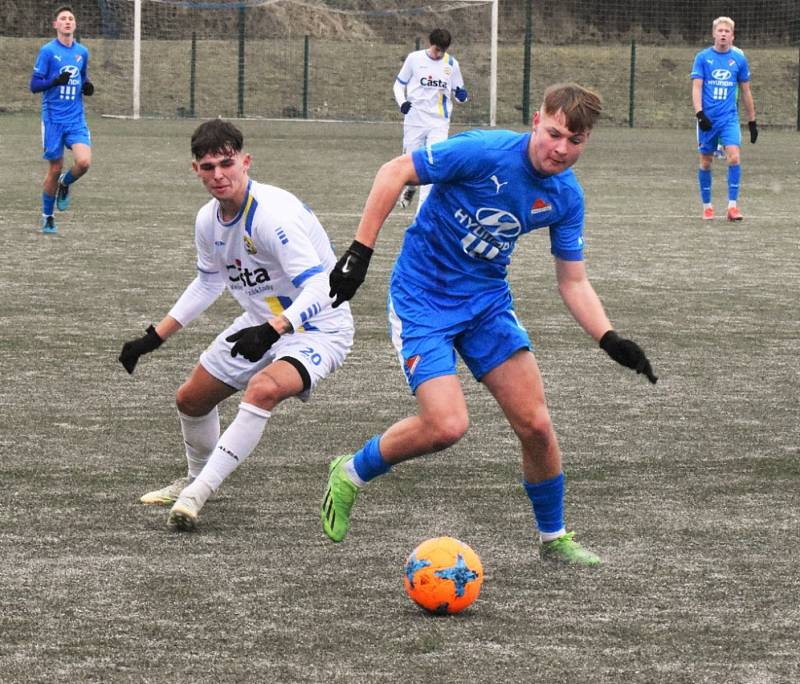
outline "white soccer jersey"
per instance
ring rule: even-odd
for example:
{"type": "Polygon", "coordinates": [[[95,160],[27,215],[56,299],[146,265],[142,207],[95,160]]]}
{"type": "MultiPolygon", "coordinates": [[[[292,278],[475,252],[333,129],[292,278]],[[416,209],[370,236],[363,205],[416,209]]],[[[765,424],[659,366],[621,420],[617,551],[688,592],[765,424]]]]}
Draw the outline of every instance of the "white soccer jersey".
{"type": "Polygon", "coordinates": [[[292,194],[277,187],[258,183],[250,180],[247,197],[238,215],[231,222],[223,223],[219,215],[219,202],[212,198],[197,214],[195,232],[197,252],[197,267],[203,280],[219,287],[223,283],[246,312],[259,321],[265,321],[282,314],[290,321],[297,332],[310,331],[334,332],[353,329],[352,317],[347,303],[334,309],[330,305],[328,275],[337,261],[326,232],[312,211],[292,194]]]}
{"type": "MultiPolygon", "coordinates": [[[[453,103],[452,91],[465,87],[458,61],[446,52],[440,60],[432,59],[425,49],[409,53],[395,81],[405,88],[405,98],[413,104],[405,119],[405,126],[431,127],[444,124],[449,125],[453,103]]],[[[395,88],[395,96],[398,101],[398,106],[402,104],[402,88],[395,88]]]]}

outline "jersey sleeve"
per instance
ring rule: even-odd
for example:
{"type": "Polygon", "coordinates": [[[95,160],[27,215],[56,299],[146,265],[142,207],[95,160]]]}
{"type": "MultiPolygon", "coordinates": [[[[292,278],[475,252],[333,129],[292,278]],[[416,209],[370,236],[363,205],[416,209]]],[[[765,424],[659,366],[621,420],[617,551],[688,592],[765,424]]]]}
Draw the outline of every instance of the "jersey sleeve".
{"type": "Polygon", "coordinates": [[[195,223],[195,242],[197,254],[197,269],[199,273],[208,276],[219,274],[220,280],[224,274],[220,273],[218,266],[214,259],[213,229],[214,213],[214,202],[209,202],[198,211],[195,223]]]}
{"type": "Polygon", "coordinates": [[[33,75],[43,78],[47,78],[49,75],[51,55],[46,45],[40,49],[35,62],[33,70],[33,75]]]}
{"type": "Polygon", "coordinates": [[[486,149],[479,131],[469,131],[453,136],[442,142],[415,150],[412,154],[412,160],[421,184],[443,183],[457,181],[480,176],[485,173],[486,149]]]}
{"type": "Polygon", "coordinates": [[[412,58],[413,52],[406,57],[406,58],[401,69],[396,78],[396,81],[400,82],[403,86],[407,85],[413,74],[413,69],[412,58]]]}
{"type": "Polygon", "coordinates": [[[551,245],[551,254],[566,261],[583,261],[583,253],[584,241],[583,237],[584,217],[584,202],[582,193],[577,187],[570,195],[570,201],[561,219],[556,223],[550,226],[549,232],[551,245]]]}
{"type": "Polygon", "coordinates": [[[280,222],[275,215],[259,221],[254,231],[257,245],[263,245],[279,262],[282,270],[289,278],[293,286],[302,291],[282,313],[296,331],[313,317],[331,304],[326,270],[303,225],[304,221],[316,221],[314,214],[298,202],[298,208],[293,211],[282,211],[280,222]]]}
{"type": "Polygon", "coordinates": [[[740,61],[738,77],[738,83],[749,82],[751,77],[750,72],[749,63],[745,55],[742,53],[740,56],[740,61]]]}
{"type": "Polygon", "coordinates": [[[454,91],[460,88],[464,88],[464,82],[460,67],[459,61],[454,59],[453,68],[451,79],[451,89],[454,91]]]}
{"type": "Polygon", "coordinates": [[[698,53],[695,57],[693,65],[690,76],[691,79],[704,79],[705,77],[703,66],[703,62],[702,53],[698,53]]]}

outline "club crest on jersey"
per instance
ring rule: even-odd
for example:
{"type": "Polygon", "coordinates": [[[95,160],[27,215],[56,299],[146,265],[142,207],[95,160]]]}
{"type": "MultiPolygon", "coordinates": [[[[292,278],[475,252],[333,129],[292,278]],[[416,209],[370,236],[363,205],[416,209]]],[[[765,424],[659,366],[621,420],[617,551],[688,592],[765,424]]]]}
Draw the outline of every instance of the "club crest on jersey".
{"type": "Polygon", "coordinates": [[[414,373],[418,364],[421,360],[421,355],[414,355],[405,361],[406,370],[409,376],[413,376],[414,373]]]}
{"type": "Polygon", "coordinates": [[[252,239],[249,235],[244,235],[243,238],[245,249],[249,254],[253,255],[257,253],[256,247],[252,239]]]}
{"type": "Polygon", "coordinates": [[[537,198],[532,205],[530,213],[534,215],[550,211],[552,210],[552,205],[546,202],[542,198],[537,198]]]}

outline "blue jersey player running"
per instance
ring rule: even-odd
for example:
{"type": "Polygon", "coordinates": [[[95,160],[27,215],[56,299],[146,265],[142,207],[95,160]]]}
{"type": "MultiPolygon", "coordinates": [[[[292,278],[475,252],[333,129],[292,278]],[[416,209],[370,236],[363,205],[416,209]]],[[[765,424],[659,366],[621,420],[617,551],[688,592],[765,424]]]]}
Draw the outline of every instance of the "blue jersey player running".
{"type": "Polygon", "coordinates": [[[456,371],[456,352],[494,396],[521,442],[524,488],[530,498],[541,541],[540,555],[545,559],[586,566],[598,565],[600,558],[580,545],[564,527],[564,482],[560,450],[545,400],[542,378],[527,333],[515,314],[506,272],[518,237],[537,229],[548,229],[560,294],[577,323],[615,360],[657,382],[649,361],[639,345],[616,334],[586,274],[583,259],[584,194],[570,168],[582,154],[602,105],[599,96],[573,83],[549,87],[529,133],[473,130],[388,162],[378,171],[354,240],[331,273],[330,284],[335,306],[351,298],[363,280],[380,229],[405,184],[433,184],[433,190],[404,236],[404,242],[391,277],[388,303],[391,335],[418,406],[418,414],[401,420],[368,441],[353,455],[338,456],[329,466],[328,486],[320,509],[324,532],[334,541],[343,541],[350,525],[351,510],[360,487],[400,462],[450,447],[464,435],[468,426],[467,406],[456,371]]]}
{"type": "Polygon", "coordinates": [[[76,20],[71,7],[64,4],[56,9],[53,24],[57,37],[42,47],[38,53],[30,83],[31,93],[42,93],[41,118],[43,157],[49,164],[43,185],[41,229],[46,233],[57,233],[53,214],[54,206],[63,211],[69,207],[69,186],[88,171],[91,161],[91,140],[85,117],[82,96],[92,96],[95,88],[88,77],[89,50],[75,40],[76,20]],[[62,175],[64,146],[72,150],[74,163],[70,170],[62,175]]]}
{"type": "Polygon", "coordinates": [[[737,97],[740,91],[747,111],[750,142],[755,143],[758,136],[755,108],[750,86],[750,73],[748,61],[742,51],[733,46],[734,32],[734,21],[728,17],[721,16],[714,20],[712,27],[714,45],[701,51],[696,55],[691,73],[693,85],[692,94],[693,104],[697,119],[697,135],[700,164],[698,180],[703,208],[703,220],[710,220],[714,218],[712,203],[712,181],[711,166],[718,144],[724,149],[728,164],[727,180],[728,190],[727,220],[738,221],[744,219],[737,206],[741,175],[740,157],[741,135],[737,105],[737,97]]]}

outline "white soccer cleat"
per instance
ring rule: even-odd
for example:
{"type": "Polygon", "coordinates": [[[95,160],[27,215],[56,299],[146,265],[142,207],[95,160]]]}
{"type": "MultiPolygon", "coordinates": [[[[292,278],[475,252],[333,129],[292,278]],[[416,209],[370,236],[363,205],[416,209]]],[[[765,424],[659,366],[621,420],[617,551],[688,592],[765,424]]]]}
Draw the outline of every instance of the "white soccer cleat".
{"type": "Polygon", "coordinates": [[[190,532],[195,530],[202,505],[194,496],[180,496],[172,507],[169,514],[167,522],[168,527],[181,531],[188,531],[190,532]]]}
{"type": "Polygon", "coordinates": [[[146,505],[157,505],[168,506],[174,504],[177,500],[181,492],[189,483],[188,477],[183,477],[160,489],[149,492],[144,495],[140,498],[140,502],[146,505]]]}

